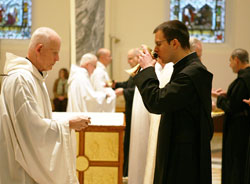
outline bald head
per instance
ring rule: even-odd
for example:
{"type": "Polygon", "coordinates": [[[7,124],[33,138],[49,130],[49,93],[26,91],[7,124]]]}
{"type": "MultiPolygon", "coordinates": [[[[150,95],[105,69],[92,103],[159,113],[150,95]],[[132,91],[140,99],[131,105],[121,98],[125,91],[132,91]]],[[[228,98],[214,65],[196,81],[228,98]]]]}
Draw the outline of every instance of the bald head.
{"type": "Polygon", "coordinates": [[[111,62],[112,60],[111,53],[109,49],[104,48],[100,48],[97,52],[96,55],[99,61],[107,67],[111,62]]]}
{"type": "Polygon", "coordinates": [[[55,62],[59,60],[59,54],[61,43],[61,39],[59,35],[52,29],[47,27],[42,27],[37,29],[36,29],[32,35],[29,46],[27,56],[34,66],[40,71],[44,71],[51,70],[55,62]]]}
{"type": "Polygon", "coordinates": [[[190,40],[190,49],[192,52],[196,52],[198,57],[201,59],[202,53],[202,42],[198,39],[194,37],[191,37],[190,40]]]}
{"type": "Polygon", "coordinates": [[[61,42],[61,39],[59,35],[52,29],[47,27],[41,27],[37,29],[36,29],[32,35],[29,45],[29,49],[34,49],[38,44],[42,44],[46,46],[56,39],[59,39],[61,42]]]}

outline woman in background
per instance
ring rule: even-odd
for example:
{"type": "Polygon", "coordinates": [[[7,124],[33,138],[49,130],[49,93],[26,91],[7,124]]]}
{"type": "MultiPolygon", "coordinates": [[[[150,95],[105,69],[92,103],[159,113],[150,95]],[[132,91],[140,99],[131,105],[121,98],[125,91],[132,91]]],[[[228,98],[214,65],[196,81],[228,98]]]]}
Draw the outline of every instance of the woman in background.
{"type": "Polygon", "coordinates": [[[69,74],[67,69],[65,68],[61,68],[59,72],[59,78],[55,81],[53,89],[54,97],[53,101],[54,105],[54,111],[62,112],[66,112],[68,98],[67,97],[67,89],[68,87],[67,82],[68,76],[69,74]]]}

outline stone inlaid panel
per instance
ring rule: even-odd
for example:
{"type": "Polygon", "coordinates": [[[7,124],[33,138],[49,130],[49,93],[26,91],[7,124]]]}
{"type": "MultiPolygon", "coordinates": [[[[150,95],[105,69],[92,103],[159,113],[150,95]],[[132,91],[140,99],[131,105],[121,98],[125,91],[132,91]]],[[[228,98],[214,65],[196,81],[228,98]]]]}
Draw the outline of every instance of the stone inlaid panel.
{"type": "Polygon", "coordinates": [[[116,167],[90,167],[84,174],[84,184],[118,184],[118,168],[116,167]]]}
{"type": "Polygon", "coordinates": [[[105,0],[75,0],[76,28],[76,63],[79,64],[79,62],[83,54],[90,52],[94,54],[95,54],[98,49],[104,46],[104,30],[105,8],[105,0]]]}
{"type": "Polygon", "coordinates": [[[105,132],[86,132],[85,135],[85,154],[89,159],[91,161],[118,161],[119,151],[119,133],[114,132],[103,133],[105,132]]]}

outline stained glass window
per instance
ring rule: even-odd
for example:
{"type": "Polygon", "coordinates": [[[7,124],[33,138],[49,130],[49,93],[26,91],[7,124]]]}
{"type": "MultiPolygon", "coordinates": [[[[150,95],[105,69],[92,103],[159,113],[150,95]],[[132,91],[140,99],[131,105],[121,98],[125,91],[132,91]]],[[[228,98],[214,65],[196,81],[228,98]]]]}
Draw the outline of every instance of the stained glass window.
{"type": "Polygon", "coordinates": [[[189,30],[190,36],[195,37],[204,42],[211,43],[224,43],[225,27],[225,0],[170,0],[170,19],[173,20],[177,19],[185,23],[189,30]]]}
{"type": "Polygon", "coordinates": [[[26,39],[30,38],[31,34],[31,0],[0,0],[0,38],[3,39],[26,39]]]}

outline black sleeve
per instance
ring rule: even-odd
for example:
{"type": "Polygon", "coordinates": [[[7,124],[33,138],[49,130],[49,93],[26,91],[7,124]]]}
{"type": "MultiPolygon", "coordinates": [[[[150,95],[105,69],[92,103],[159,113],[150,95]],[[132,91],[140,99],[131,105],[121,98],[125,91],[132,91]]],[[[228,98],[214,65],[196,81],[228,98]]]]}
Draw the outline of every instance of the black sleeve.
{"type": "Polygon", "coordinates": [[[228,113],[234,112],[238,112],[242,110],[246,107],[247,103],[246,105],[242,100],[248,98],[248,91],[246,86],[243,80],[241,79],[237,79],[236,81],[231,84],[228,90],[227,95],[228,96],[218,96],[217,101],[217,107],[221,108],[223,110],[228,113]]]}
{"type": "Polygon", "coordinates": [[[117,82],[114,89],[121,88],[127,88],[128,84],[128,79],[127,81],[121,82],[117,82]]]}
{"type": "Polygon", "coordinates": [[[134,77],[134,81],[139,90],[143,100],[145,106],[149,112],[159,114],[165,112],[170,112],[178,110],[183,108],[191,103],[192,103],[193,95],[196,94],[195,87],[190,78],[190,77],[185,74],[181,73],[177,74],[174,79],[170,82],[163,88],[159,88],[159,82],[156,75],[153,67],[148,67],[140,72],[134,77]]]}

